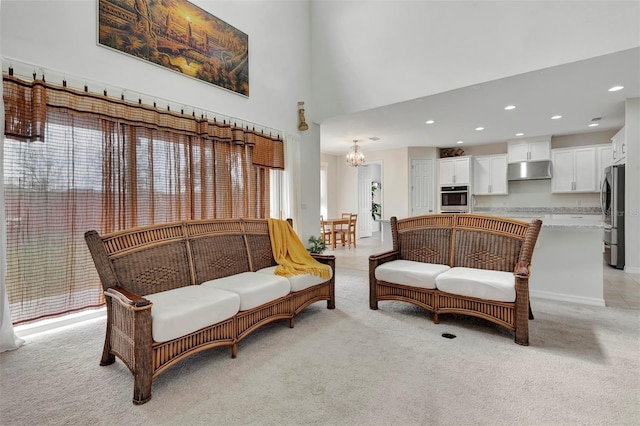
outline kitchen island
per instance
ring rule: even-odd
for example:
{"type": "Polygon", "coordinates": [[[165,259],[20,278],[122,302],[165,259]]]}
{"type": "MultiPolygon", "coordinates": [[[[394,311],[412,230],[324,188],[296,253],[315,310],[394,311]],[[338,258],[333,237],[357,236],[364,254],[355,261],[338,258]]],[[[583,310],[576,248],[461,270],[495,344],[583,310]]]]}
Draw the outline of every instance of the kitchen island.
{"type": "Polygon", "coordinates": [[[577,214],[534,214],[523,212],[516,214],[501,214],[518,220],[529,221],[535,218],[542,219],[543,225],[533,254],[529,287],[531,296],[605,307],[603,283],[603,226],[601,216],[592,214],[583,215],[577,214]]]}

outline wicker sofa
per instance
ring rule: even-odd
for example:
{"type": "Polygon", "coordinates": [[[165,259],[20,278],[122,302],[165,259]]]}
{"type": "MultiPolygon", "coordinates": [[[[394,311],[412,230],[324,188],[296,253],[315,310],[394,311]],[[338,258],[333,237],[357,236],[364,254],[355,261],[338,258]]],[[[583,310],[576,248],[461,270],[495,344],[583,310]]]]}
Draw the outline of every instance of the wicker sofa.
{"type": "Polygon", "coordinates": [[[480,317],[513,331],[515,335],[515,342],[521,345],[529,345],[528,319],[533,319],[529,301],[529,280],[531,259],[542,222],[535,219],[530,223],[504,218],[471,214],[434,214],[400,219],[391,217],[392,250],[369,257],[370,308],[378,309],[378,301],[391,300],[409,302],[433,312],[434,323],[438,323],[440,314],[456,313],[480,317]]]}
{"type": "Polygon", "coordinates": [[[110,365],[119,357],[134,375],[134,404],[143,404],[151,398],[152,380],[177,362],[199,351],[218,346],[231,346],[232,357],[236,356],[238,342],[258,328],[275,320],[288,319],[290,328],[294,326],[294,317],[307,306],[326,299],[329,310],[335,307],[334,274],[335,256],[313,255],[319,262],[330,266],[331,276],[329,280],[308,274],[285,278],[274,274],[276,263],[273,256],[267,219],[214,219],[171,223],[131,229],[100,236],[96,231],[87,231],[85,237],[103,287],[107,305],[107,326],[101,365],[110,365]]]}

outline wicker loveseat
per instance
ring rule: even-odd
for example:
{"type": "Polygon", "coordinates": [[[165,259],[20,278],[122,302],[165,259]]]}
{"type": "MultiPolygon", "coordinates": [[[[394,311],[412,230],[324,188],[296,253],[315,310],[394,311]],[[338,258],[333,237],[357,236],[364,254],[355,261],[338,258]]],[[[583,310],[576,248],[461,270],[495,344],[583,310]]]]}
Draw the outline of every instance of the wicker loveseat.
{"type": "Polygon", "coordinates": [[[134,375],[134,404],[143,404],[151,398],[152,380],[171,366],[190,355],[212,347],[228,345],[232,347],[232,357],[236,356],[238,342],[258,328],[275,320],[288,319],[290,328],[294,326],[294,317],[303,309],[314,302],[326,300],[329,310],[335,307],[334,274],[335,256],[313,255],[319,262],[330,266],[332,276],[328,280],[309,274],[285,278],[274,274],[276,263],[273,256],[267,219],[215,219],[171,223],[131,229],[100,236],[96,231],[86,232],[85,238],[103,286],[107,309],[107,327],[101,365],[110,365],[119,357],[134,375]]]}
{"type": "Polygon", "coordinates": [[[529,301],[529,280],[531,259],[542,222],[536,219],[530,223],[498,217],[469,214],[435,214],[401,219],[391,217],[392,251],[369,256],[370,309],[378,309],[378,301],[391,300],[409,302],[433,312],[434,323],[438,323],[438,315],[453,313],[470,315],[486,319],[515,332],[515,342],[522,345],[529,345],[528,320],[532,318],[529,301]]]}

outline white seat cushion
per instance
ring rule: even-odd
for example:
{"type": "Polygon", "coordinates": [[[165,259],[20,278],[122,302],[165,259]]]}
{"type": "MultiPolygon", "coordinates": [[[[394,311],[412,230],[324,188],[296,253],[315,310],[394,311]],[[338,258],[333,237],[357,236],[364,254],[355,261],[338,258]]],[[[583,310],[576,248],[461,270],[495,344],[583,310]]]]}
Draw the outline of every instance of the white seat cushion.
{"type": "MultiPolygon", "coordinates": [[[[295,292],[300,291],[324,282],[328,280],[312,274],[302,274],[300,275],[293,275],[289,277],[283,277],[289,280],[291,287],[291,291],[295,292]]],[[[262,273],[266,274],[275,275],[275,271],[278,266],[271,266],[273,267],[264,268],[255,272],[262,273]]],[[[333,271],[330,267],[330,279],[333,275],[333,271]]]]}
{"type": "Polygon", "coordinates": [[[375,270],[375,275],[376,279],[392,283],[428,289],[436,289],[435,278],[451,268],[447,265],[426,263],[406,260],[394,260],[378,266],[375,270]]]}
{"type": "Polygon", "coordinates": [[[454,267],[438,276],[436,279],[436,286],[441,291],[458,295],[473,297],[487,300],[509,302],[514,302],[516,297],[515,288],[515,279],[513,273],[509,272],[460,267],[454,267]]]}
{"type": "Polygon", "coordinates": [[[157,342],[169,341],[230,318],[238,312],[240,305],[240,297],[235,293],[223,290],[195,285],[187,286],[143,296],[154,304],[151,309],[152,321],[152,332],[153,340],[157,342]]]}
{"type": "Polygon", "coordinates": [[[240,311],[249,310],[276,299],[285,296],[290,293],[291,289],[290,283],[286,278],[274,275],[252,272],[245,272],[238,274],[213,280],[202,283],[202,286],[221,289],[237,293],[240,297],[240,311]]]}

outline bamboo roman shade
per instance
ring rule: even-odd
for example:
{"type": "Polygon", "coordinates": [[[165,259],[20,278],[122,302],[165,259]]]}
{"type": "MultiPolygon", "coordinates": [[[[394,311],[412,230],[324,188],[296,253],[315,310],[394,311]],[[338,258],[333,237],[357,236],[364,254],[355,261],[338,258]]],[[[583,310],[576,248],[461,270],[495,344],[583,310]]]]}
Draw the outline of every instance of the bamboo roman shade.
{"type": "Polygon", "coordinates": [[[284,152],[282,139],[226,123],[201,117],[197,117],[122,100],[47,83],[43,80],[25,81],[12,76],[3,76],[3,82],[5,109],[5,134],[15,139],[33,141],[38,140],[42,142],[47,110],[64,111],[81,115],[100,117],[134,126],[140,126],[150,129],[178,132],[187,135],[242,145],[247,144],[255,147],[254,164],[275,169],[284,169],[284,152]]]}
{"type": "Polygon", "coordinates": [[[101,288],[83,239],[84,231],[95,229],[102,233],[151,224],[202,218],[266,218],[270,217],[271,171],[284,169],[283,139],[231,123],[169,110],[49,83],[42,80],[27,81],[6,74],[3,78],[3,97],[5,109],[4,169],[5,207],[7,218],[7,288],[12,318],[15,324],[98,306],[104,303],[101,288]]]}

